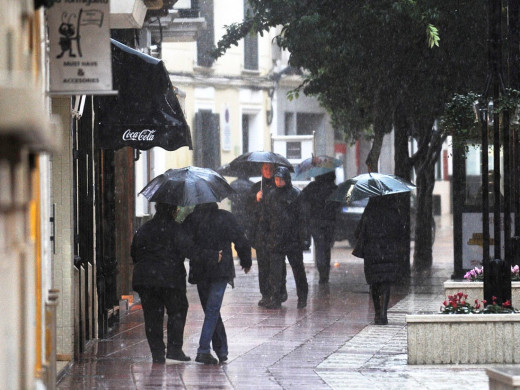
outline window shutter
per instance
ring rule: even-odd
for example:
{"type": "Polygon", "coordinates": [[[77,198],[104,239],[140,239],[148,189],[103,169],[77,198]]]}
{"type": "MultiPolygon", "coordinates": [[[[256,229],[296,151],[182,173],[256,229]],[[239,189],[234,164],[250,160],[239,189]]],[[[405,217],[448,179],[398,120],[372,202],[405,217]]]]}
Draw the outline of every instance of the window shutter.
{"type": "MultiPolygon", "coordinates": [[[[248,70],[259,70],[258,49],[258,37],[256,32],[247,34],[244,38],[244,68],[248,70]]],[[[253,11],[247,0],[244,0],[244,16],[247,16],[248,12],[250,15],[253,11]]]]}
{"type": "Polygon", "coordinates": [[[200,15],[205,18],[207,28],[201,32],[197,40],[197,63],[199,66],[210,67],[213,65],[214,59],[210,56],[210,52],[214,47],[214,0],[197,0],[200,8],[200,15]]]}

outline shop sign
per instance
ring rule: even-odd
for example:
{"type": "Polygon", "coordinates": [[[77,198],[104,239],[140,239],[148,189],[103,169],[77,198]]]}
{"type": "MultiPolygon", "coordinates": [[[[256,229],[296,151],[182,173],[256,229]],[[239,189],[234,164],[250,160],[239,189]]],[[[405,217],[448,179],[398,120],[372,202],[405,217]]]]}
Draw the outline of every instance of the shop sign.
{"type": "Polygon", "coordinates": [[[50,72],[50,83],[49,94],[54,95],[93,95],[114,94],[112,87],[112,75],[109,20],[110,16],[110,5],[109,0],[55,0],[53,4],[48,10],[49,52],[50,72]]]}

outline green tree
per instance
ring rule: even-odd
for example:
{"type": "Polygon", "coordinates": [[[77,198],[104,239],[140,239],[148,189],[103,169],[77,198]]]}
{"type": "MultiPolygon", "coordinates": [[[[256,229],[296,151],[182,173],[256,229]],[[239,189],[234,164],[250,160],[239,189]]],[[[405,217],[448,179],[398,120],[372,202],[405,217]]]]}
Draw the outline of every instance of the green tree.
{"type": "MultiPolygon", "coordinates": [[[[487,66],[486,45],[486,2],[482,0],[439,1],[389,0],[368,1],[348,0],[250,0],[252,11],[242,22],[227,27],[227,33],[218,44],[214,54],[218,56],[248,33],[257,31],[261,34],[271,28],[281,26],[281,32],[276,39],[278,45],[291,53],[289,65],[306,70],[305,77],[298,91],[317,96],[322,104],[330,111],[334,126],[345,134],[345,139],[355,139],[366,133],[373,139],[372,148],[366,162],[369,169],[376,170],[384,135],[395,128],[396,174],[410,179],[411,169],[415,168],[417,189],[417,220],[426,221],[432,219],[432,194],[434,183],[434,168],[447,133],[435,128],[434,121],[442,116],[446,104],[455,93],[484,90],[487,66]],[[410,136],[417,141],[417,151],[411,157],[408,152],[408,143],[410,136]]],[[[414,265],[419,270],[428,268],[432,265],[431,230],[428,224],[417,224],[414,265]]]]}

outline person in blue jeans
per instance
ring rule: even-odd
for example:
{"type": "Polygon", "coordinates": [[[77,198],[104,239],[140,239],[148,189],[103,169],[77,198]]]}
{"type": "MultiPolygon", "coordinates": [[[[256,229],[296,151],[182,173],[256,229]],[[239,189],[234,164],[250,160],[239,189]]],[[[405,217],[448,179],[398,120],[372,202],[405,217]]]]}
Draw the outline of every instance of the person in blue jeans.
{"type": "Polygon", "coordinates": [[[210,258],[190,258],[190,271],[188,281],[192,284],[196,284],[201,304],[205,314],[195,361],[200,363],[211,364],[224,363],[228,358],[228,346],[225,328],[220,313],[223,298],[228,283],[234,288],[235,269],[231,244],[233,242],[240,260],[240,265],[246,274],[250,271],[252,263],[251,256],[251,247],[243,231],[232,214],[225,210],[220,210],[216,203],[199,204],[185,220],[183,224],[186,228],[195,244],[201,249],[220,251],[220,258],[216,261],[210,258]],[[211,354],[211,347],[217,356],[218,360],[211,354]]]}

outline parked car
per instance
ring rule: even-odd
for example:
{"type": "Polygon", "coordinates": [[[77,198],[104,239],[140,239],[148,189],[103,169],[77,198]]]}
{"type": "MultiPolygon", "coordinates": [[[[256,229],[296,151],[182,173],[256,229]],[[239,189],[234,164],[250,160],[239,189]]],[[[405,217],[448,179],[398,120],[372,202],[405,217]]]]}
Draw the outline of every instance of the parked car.
{"type": "Polygon", "coordinates": [[[338,214],[336,218],[335,241],[339,241],[348,240],[351,247],[355,245],[356,240],[355,236],[355,232],[364,210],[368,203],[368,198],[348,203],[342,203],[338,209],[338,214]]]}
{"type": "MultiPolygon", "coordinates": [[[[363,199],[349,203],[351,204],[342,203],[338,209],[338,214],[336,220],[335,241],[339,241],[348,240],[350,246],[353,248],[356,242],[355,232],[364,210],[368,203],[368,198],[363,199]]],[[[416,209],[415,211],[416,201],[415,196],[413,193],[411,197],[410,224],[410,239],[415,240],[415,223],[416,209]]],[[[435,240],[436,230],[436,224],[434,218],[432,218],[432,245],[435,240]]]]}

